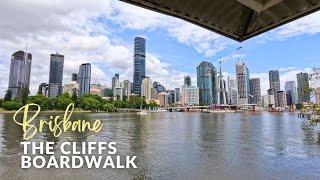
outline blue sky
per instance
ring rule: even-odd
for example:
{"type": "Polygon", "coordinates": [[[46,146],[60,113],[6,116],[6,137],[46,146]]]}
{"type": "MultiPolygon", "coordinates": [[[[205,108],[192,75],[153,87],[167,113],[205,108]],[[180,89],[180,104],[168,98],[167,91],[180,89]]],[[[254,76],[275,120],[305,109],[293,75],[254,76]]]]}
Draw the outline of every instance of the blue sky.
{"type": "Polygon", "coordinates": [[[310,68],[319,65],[320,51],[320,12],[316,13],[253,38],[241,43],[229,39],[179,19],[164,15],[114,0],[94,0],[90,1],[82,0],[30,1],[18,0],[0,1],[0,40],[2,44],[0,48],[0,96],[4,93],[7,87],[9,63],[11,53],[23,49],[28,42],[29,50],[33,55],[31,86],[31,92],[35,93],[38,85],[42,82],[48,82],[49,55],[57,50],[65,56],[64,76],[63,83],[69,83],[72,72],[77,72],[79,64],[89,61],[93,66],[92,82],[109,86],[113,73],[120,73],[121,80],[127,79],[132,80],[133,40],[135,36],[144,36],[147,40],[147,74],[152,80],[161,82],[168,88],[181,87],[184,75],[190,75],[195,83],[196,66],[203,60],[213,62],[220,56],[229,59],[223,63],[223,70],[225,75],[235,75],[235,64],[238,58],[247,63],[252,76],[261,78],[262,94],[265,94],[268,87],[268,71],[272,69],[280,69],[281,81],[296,80],[295,74],[302,71],[310,72],[310,68]],[[240,51],[232,51],[240,46],[244,48],[240,51]]]}

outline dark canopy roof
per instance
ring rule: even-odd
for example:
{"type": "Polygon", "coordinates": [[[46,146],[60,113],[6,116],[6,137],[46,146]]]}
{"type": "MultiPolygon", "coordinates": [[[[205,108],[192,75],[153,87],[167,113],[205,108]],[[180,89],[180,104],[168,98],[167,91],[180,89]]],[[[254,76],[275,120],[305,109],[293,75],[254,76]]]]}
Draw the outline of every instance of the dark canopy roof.
{"type": "Polygon", "coordinates": [[[120,0],[122,1],[159,12],[177,17],[198,25],[207,29],[231,38],[238,41],[242,41],[289,22],[314,12],[320,9],[320,0],[120,0]]]}

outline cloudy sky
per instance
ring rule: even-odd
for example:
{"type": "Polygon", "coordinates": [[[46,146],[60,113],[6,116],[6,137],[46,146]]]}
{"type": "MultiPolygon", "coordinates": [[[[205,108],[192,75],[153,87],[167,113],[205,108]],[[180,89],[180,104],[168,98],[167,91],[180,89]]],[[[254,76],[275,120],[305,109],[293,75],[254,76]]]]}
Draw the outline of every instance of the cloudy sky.
{"type": "Polygon", "coordinates": [[[31,85],[31,93],[35,93],[39,84],[43,82],[48,82],[49,66],[49,58],[51,53],[58,52],[65,55],[64,78],[63,83],[68,83],[72,72],[78,72],[78,65],[89,61],[92,65],[92,82],[109,86],[113,74],[120,73],[121,80],[128,79],[132,81],[133,47],[133,40],[135,36],[144,36],[147,41],[147,75],[151,77],[153,81],[159,81],[168,88],[181,87],[184,75],[191,75],[194,84],[196,79],[196,66],[203,60],[217,64],[216,58],[222,56],[228,59],[223,65],[223,70],[226,74],[235,75],[235,63],[239,58],[247,63],[252,77],[261,77],[263,95],[268,87],[268,71],[272,69],[279,69],[282,86],[286,80],[296,80],[296,74],[302,71],[309,72],[311,67],[319,65],[320,59],[320,12],[311,15],[246,41],[241,44],[219,35],[176,18],[171,17],[113,0],[32,0],[11,0],[9,1],[0,1],[0,96],[3,96],[7,88],[11,54],[16,51],[25,49],[28,43],[28,51],[33,54],[31,85]],[[241,45],[244,49],[225,56],[241,45]]]}

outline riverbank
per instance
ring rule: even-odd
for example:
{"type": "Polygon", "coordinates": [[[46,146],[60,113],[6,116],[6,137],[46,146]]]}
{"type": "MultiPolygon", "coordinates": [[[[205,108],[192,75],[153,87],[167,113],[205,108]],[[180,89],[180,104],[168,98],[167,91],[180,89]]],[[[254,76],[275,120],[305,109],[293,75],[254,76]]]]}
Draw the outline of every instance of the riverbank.
{"type": "MultiPolygon", "coordinates": [[[[142,110],[138,109],[121,108],[117,108],[116,111],[116,112],[98,111],[93,111],[77,109],[76,109],[72,112],[76,114],[83,113],[130,113],[139,112],[142,110]]],[[[62,114],[66,111],[60,110],[43,110],[45,111],[41,111],[40,114],[62,114]]],[[[16,113],[17,110],[7,110],[0,108],[0,114],[12,114],[16,113]]],[[[36,111],[30,111],[29,112],[33,113],[36,111]]]]}

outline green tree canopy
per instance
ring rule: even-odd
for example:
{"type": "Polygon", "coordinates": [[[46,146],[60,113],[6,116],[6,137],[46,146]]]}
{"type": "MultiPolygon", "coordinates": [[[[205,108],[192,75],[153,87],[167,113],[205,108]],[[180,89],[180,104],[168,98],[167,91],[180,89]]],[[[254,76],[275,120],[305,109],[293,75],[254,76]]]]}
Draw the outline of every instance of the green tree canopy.
{"type": "Polygon", "coordinates": [[[22,107],[21,103],[17,101],[6,101],[2,103],[2,108],[6,110],[16,110],[20,108],[21,107],[22,107]]]}
{"type": "Polygon", "coordinates": [[[49,109],[50,101],[51,100],[47,97],[39,93],[37,95],[33,96],[29,96],[28,101],[28,103],[33,103],[37,104],[42,108],[40,109],[45,110],[49,109]]]}
{"type": "Polygon", "coordinates": [[[12,91],[11,90],[7,90],[4,98],[4,101],[11,101],[12,99],[12,91]]]}
{"type": "Polygon", "coordinates": [[[73,101],[68,93],[63,93],[62,95],[57,97],[56,104],[56,109],[65,110],[69,104],[74,103],[72,104],[76,103],[73,101]]]}

